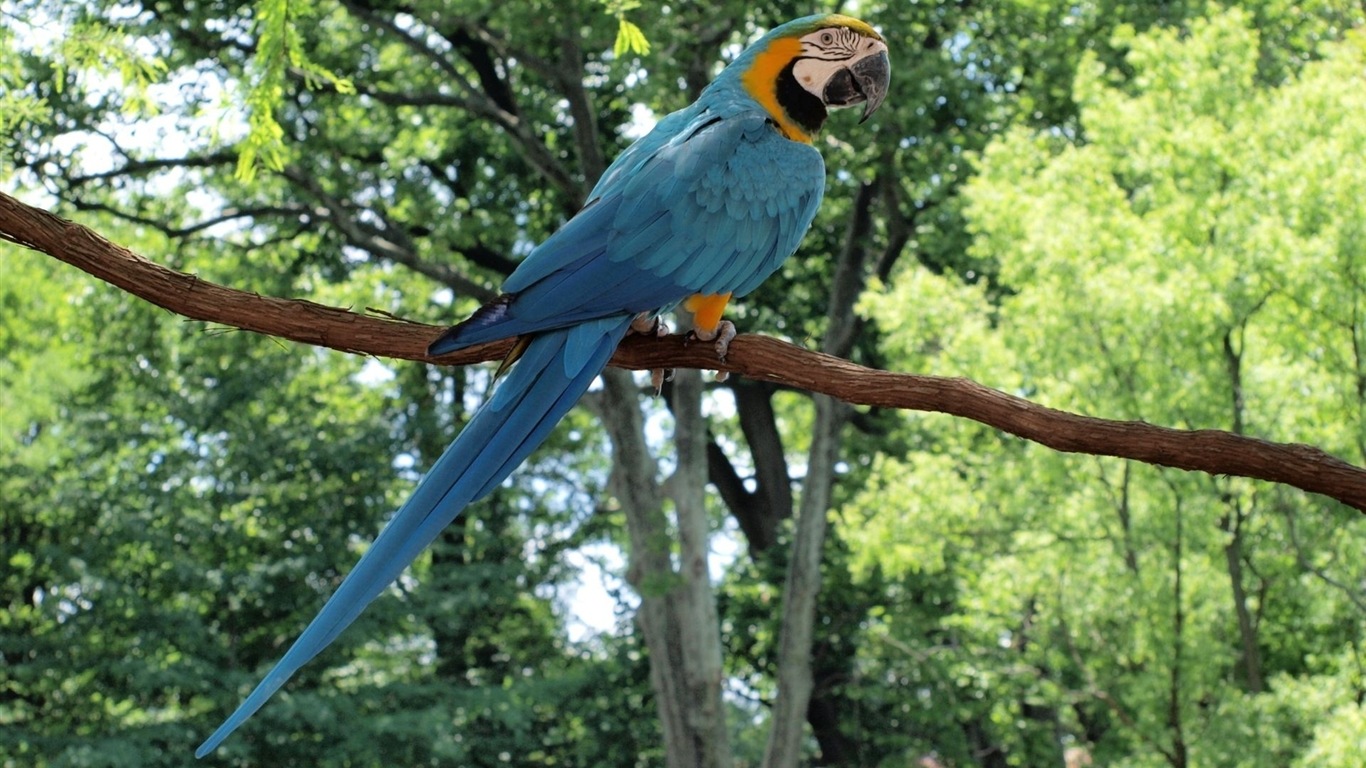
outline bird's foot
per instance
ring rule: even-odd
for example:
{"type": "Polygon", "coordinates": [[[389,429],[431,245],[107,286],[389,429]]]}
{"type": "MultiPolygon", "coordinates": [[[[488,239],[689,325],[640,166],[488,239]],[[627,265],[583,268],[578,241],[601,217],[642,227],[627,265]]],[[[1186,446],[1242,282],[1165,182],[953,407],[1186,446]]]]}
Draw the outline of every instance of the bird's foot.
{"type": "MultiPolygon", "coordinates": [[[[688,339],[706,342],[713,342],[718,362],[725,362],[731,341],[737,336],[737,330],[733,322],[721,319],[713,329],[694,328],[689,334],[688,339]]],[[[724,382],[728,377],[730,372],[719,370],[716,373],[716,382],[724,382]]]]}
{"type": "Polygon", "coordinates": [[[660,316],[642,312],[634,317],[631,321],[630,330],[635,333],[643,335],[652,335],[658,338],[668,336],[670,329],[660,316]]]}
{"type": "Polygon", "coordinates": [[[731,321],[721,319],[713,329],[694,328],[688,335],[690,341],[695,340],[705,342],[713,342],[718,361],[724,362],[728,353],[731,341],[737,336],[737,329],[731,321]]]}
{"type": "MultiPolygon", "coordinates": [[[[650,315],[642,313],[633,319],[630,327],[630,331],[643,335],[649,335],[659,339],[670,334],[670,327],[657,315],[650,315]]],[[[674,369],[652,369],[650,373],[652,386],[656,397],[661,395],[663,385],[666,381],[673,380],[674,369]]]]}
{"type": "Polygon", "coordinates": [[[665,369],[651,369],[651,383],[654,390],[655,397],[661,396],[663,384],[668,381],[673,381],[675,370],[671,368],[665,369]]]}

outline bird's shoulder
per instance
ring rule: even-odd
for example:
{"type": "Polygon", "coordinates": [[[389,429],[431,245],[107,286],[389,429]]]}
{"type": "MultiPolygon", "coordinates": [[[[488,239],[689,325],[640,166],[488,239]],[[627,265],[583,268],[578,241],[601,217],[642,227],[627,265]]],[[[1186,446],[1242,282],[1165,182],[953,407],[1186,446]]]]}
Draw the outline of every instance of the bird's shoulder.
{"type": "Polygon", "coordinates": [[[748,96],[738,92],[709,90],[690,107],[667,116],[645,137],[627,149],[604,174],[589,199],[617,193],[630,196],[652,191],[655,196],[689,186],[711,187],[730,186],[740,192],[771,188],[774,192],[792,185],[808,185],[823,183],[824,165],[820,153],[812,146],[787,139],[766,112],[748,96]]]}
{"type": "Polygon", "coordinates": [[[812,194],[823,190],[825,171],[820,153],[812,146],[787,139],[761,108],[746,99],[700,101],[701,108],[669,126],[667,131],[621,165],[619,177],[605,177],[597,192],[600,197],[619,195],[623,200],[613,222],[618,229],[629,230],[661,210],[676,212],[680,206],[743,220],[771,217],[779,210],[800,205],[812,194]]]}
{"type": "Polygon", "coordinates": [[[648,246],[658,251],[656,257],[688,252],[679,242],[743,230],[757,238],[756,230],[797,225],[799,238],[824,193],[824,162],[815,147],[786,139],[758,105],[739,97],[719,97],[699,101],[660,120],[652,131],[625,150],[602,176],[580,212],[533,251],[503,287],[513,294],[572,264],[577,270],[593,252],[616,264],[638,258],[648,246]]]}

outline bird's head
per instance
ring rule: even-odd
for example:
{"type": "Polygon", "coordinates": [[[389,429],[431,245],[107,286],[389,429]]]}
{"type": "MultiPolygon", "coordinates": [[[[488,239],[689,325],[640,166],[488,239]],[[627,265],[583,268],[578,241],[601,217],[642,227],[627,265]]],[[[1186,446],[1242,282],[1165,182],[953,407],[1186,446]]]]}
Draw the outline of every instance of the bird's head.
{"type": "Polygon", "coordinates": [[[881,105],[889,86],[890,70],[887,43],[871,26],[857,19],[837,14],[821,14],[801,18],[774,28],[748,48],[728,69],[737,70],[745,90],[760,103],[789,138],[808,142],[824,123],[829,109],[864,104],[863,119],[867,119],[881,105]]]}

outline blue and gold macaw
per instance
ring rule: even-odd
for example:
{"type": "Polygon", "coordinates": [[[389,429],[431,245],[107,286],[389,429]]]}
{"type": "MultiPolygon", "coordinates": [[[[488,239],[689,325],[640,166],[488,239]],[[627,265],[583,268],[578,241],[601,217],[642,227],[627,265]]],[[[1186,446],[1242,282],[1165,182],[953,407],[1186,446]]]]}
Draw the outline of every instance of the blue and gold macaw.
{"type": "Polygon", "coordinates": [[[728,300],[751,292],[792,254],[812,222],[823,195],[825,172],[821,155],[812,145],[831,108],[864,104],[864,119],[882,104],[889,82],[888,48],[880,35],[864,22],[842,15],[813,15],[778,26],[750,46],[706,88],[695,103],[662,119],[652,131],[623,152],[601,177],[582,210],[530,254],[505,282],[503,294],[436,339],[428,351],[436,356],[484,342],[515,337],[519,340],[501,370],[509,371],[455,441],[439,459],[301,636],[243,703],[195,753],[199,758],[215,749],[297,671],[337,637],[467,505],[491,492],[536,448],[589,387],[629,330],[656,332],[660,314],[679,309],[691,314],[696,337],[715,341],[722,356],[735,329],[721,317],[728,300]]]}

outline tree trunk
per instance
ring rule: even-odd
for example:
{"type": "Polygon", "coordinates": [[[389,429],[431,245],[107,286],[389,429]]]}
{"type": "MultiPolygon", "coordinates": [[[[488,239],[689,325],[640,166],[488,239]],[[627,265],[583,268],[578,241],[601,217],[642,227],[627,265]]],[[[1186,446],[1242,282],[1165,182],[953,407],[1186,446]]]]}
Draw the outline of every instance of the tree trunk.
{"type": "Polygon", "coordinates": [[[816,599],[820,586],[820,564],[827,523],[826,515],[832,491],[833,477],[845,407],[837,401],[822,395],[815,395],[816,411],[807,477],[802,490],[798,526],[783,594],[783,618],[781,626],[777,684],[778,692],[771,715],[772,728],[770,732],[763,765],[767,768],[780,768],[797,765],[800,757],[803,731],[812,688],[811,659],[816,599]]]}
{"type": "Polygon", "coordinates": [[[1188,764],[1188,751],[1185,735],[1182,704],[1184,651],[1185,643],[1184,635],[1185,621],[1183,581],[1184,529],[1182,500],[1178,497],[1174,501],[1174,521],[1175,525],[1172,557],[1174,570],[1173,585],[1172,646],[1169,679],[1167,725],[1171,732],[1171,747],[1163,754],[1172,768],[1186,768],[1188,764]]]}
{"type": "MultiPolygon", "coordinates": [[[[1246,516],[1240,502],[1230,493],[1225,493],[1225,502],[1232,509],[1220,519],[1220,529],[1229,536],[1224,550],[1242,648],[1242,660],[1248,690],[1253,693],[1262,693],[1264,686],[1256,623],[1251,614],[1243,573],[1243,526],[1246,516]]],[[[1224,357],[1231,388],[1232,432],[1241,435],[1245,432],[1245,400],[1241,372],[1241,344],[1235,344],[1233,331],[1227,331],[1223,338],[1224,357]]]]}
{"type": "Polygon", "coordinates": [[[1220,527],[1229,536],[1224,551],[1241,643],[1241,658],[1247,690],[1252,693],[1262,693],[1264,685],[1256,622],[1249,607],[1249,601],[1243,571],[1243,525],[1244,515],[1237,501],[1229,500],[1235,508],[1221,518],[1220,527]]]}
{"type": "Polygon", "coordinates": [[[731,758],[724,712],[721,705],[722,662],[719,623],[708,565],[709,541],[709,518],[705,504],[707,465],[707,432],[701,409],[702,375],[697,369],[676,371],[672,389],[677,467],[668,487],[676,508],[679,543],[680,578],[677,587],[668,594],[677,614],[684,664],[682,670],[685,711],[689,721],[689,737],[704,741],[698,751],[706,760],[688,765],[730,766],[731,758]]]}
{"type": "MultiPolygon", "coordinates": [[[[851,410],[848,405],[823,395],[814,395],[815,415],[806,477],[802,490],[796,534],[785,584],[778,664],[778,691],[771,715],[772,726],[767,744],[764,762],[765,768],[783,768],[797,765],[813,687],[811,665],[816,600],[820,587],[820,567],[843,427],[851,410]]],[[[832,355],[847,355],[856,340],[858,320],[852,309],[863,286],[871,206],[877,195],[877,184],[863,184],[854,202],[853,213],[842,252],[833,275],[827,333],[821,350],[832,355]]]]}
{"type": "MultiPolygon", "coordinates": [[[[593,401],[614,445],[612,490],[625,509],[630,545],[627,579],[642,599],[636,618],[650,656],[651,680],[661,721],[668,765],[672,768],[726,768],[732,762],[720,698],[721,673],[719,632],[706,561],[707,542],[706,515],[700,503],[704,481],[688,474],[705,473],[704,432],[682,426],[678,474],[671,481],[679,509],[680,573],[671,562],[672,545],[657,466],[645,443],[644,422],[638,403],[638,389],[630,373],[617,370],[604,371],[605,397],[593,401]]],[[[686,394],[691,384],[683,383],[684,395],[674,406],[700,411],[700,402],[690,406],[682,401],[700,399],[700,377],[693,395],[686,394]]]]}

